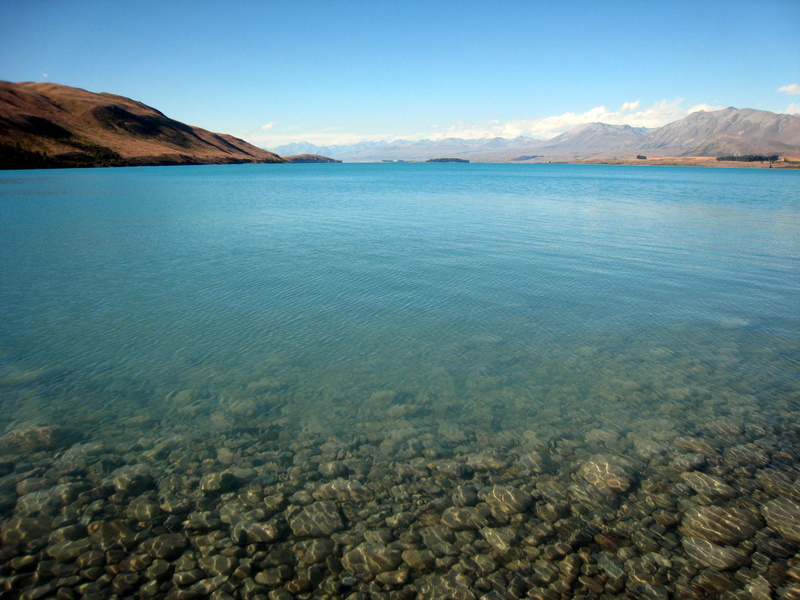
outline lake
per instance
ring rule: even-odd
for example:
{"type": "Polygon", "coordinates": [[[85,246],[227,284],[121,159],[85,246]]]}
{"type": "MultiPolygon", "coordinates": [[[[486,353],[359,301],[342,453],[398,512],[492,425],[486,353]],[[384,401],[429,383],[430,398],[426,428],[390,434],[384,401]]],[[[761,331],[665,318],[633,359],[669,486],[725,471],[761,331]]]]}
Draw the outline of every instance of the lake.
{"type": "MultiPolygon", "coordinates": [[[[800,540],[800,171],[629,166],[462,164],[314,164],[131,168],[0,172],[0,434],[0,507],[6,517],[4,557],[53,553],[49,531],[71,525],[83,531],[68,542],[171,561],[169,574],[180,573],[181,563],[233,548],[225,557],[255,568],[237,578],[208,566],[205,577],[231,576],[222,592],[243,599],[246,580],[263,593],[345,597],[352,592],[393,597],[468,598],[515,587],[532,597],[570,597],[575,594],[675,594],[688,597],[767,585],[775,593],[793,584],[769,568],[792,557],[800,540]],[[93,523],[114,521],[142,540],[101,539],[93,523]],[[164,558],[145,544],[164,534],[181,546],[164,558]],[[255,571],[283,566],[286,577],[257,582],[255,571]],[[579,580],[564,560],[591,566],[579,580]],[[717,521],[740,532],[719,535],[717,521]]],[[[131,594],[144,584],[78,576],[98,597],[131,594]]],[[[153,595],[190,587],[167,577],[149,586],[153,595]]]]}

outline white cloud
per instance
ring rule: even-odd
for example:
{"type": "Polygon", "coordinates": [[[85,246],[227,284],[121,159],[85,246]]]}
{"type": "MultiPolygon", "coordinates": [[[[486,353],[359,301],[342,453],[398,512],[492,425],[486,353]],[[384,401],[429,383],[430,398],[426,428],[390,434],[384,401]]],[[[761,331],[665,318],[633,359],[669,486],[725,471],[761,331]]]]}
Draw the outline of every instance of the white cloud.
{"type": "Polygon", "coordinates": [[[638,101],[624,103],[620,109],[621,112],[631,111],[636,109],[640,106],[640,101],[636,100],[638,101]]]}
{"type": "Polygon", "coordinates": [[[262,130],[266,131],[271,129],[275,126],[275,122],[274,121],[270,121],[262,126],[261,129],[262,130]]]}
{"type": "Polygon", "coordinates": [[[268,148],[274,148],[286,144],[300,142],[308,142],[319,146],[340,145],[356,143],[363,141],[394,141],[400,139],[421,139],[425,136],[408,136],[385,134],[366,134],[344,133],[336,131],[324,130],[322,131],[308,131],[304,133],[277,133],[262,134],[257,132],[243,136],[246,141],[258,146],[268,148]]]}
{"type": "Polygon", "coordinates": [[[679,119],[699,110],[716,110],[720,108],[705,104],[696,105],[689,108],[683,108],[684,99],[662,100],[642,109],[640,101],[626,102],[617,110],[611,110],[604,106],[598,106],[581,113],[569,113],[537,119],[503,121],[488,121],[482,124],[472,125],[461,123],[450,125],[430,136],[433,140],[449,137],[476,138],[489,137],[508,137],[525,136],[549,139],[578,125],[595,122],[620,125],[626,124],[636,127],[658,127],[679,119]]]}
{"type": "Polygon", "coordinates": [[[777,91],[781,93],[785,93],[791,95],[800,95],[800,85],[794,83],[792,84],[786,85],[779,87],[777,91]]]}
{"type": "Polygon", "coordinates": [[[800,104],[798,104],[792,103],[794,104],[790,104],[784,112],[787,114],[800,114],[800,104]]]}
{"type": "MultiPolygon", "coordinates": [[[[323,146],[356,143],[362,141],[384,141],[432,139],[439,140],[452,137],[456,138],[475,139],[500,137],[509,138],[524,136],[542,139],[550,139],[578,125],[595,122],[653,128],[662,126],[700,110],[710,111],[722,108],[706,104],[699,104],[686,108],[682,98],[671,100],[662,100],[643,108],[639,100],[623,103],[617,111],[599,105],[582,113],[569,112],[541,118],[508,120],[509,121],[492,120],[476,123],[459,122],[447,125],[433,125],[430,131],[399,135],[395,134],[367,134],[343,133],[335,128],[297,133],[296,128],[280,127],[285,133],[253,133],[244,137],[251,143],[268,148],[272,148],[288,143],[305,141],[323,146]]],[[[265,126],[262,130],[272,129],[265,126]]]]}

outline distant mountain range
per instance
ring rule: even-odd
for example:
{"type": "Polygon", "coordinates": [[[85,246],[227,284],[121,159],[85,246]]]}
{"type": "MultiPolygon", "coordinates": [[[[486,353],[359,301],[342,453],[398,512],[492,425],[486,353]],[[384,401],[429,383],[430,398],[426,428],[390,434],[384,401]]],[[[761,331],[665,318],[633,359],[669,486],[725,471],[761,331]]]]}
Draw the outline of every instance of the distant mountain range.
{"type": "Polygon", "coordinates": [[[800,155],[800,116],[749,109],[728,108],[710,112],[699,111],[667,125],[653,129],[597,123],[579,125],[550,140],[538,140],[531,137],[471,139],[450,138],[436,141],[431,140],[384,142],[364,142],[350,145],[318,146],[304,142],[279,146],[272,150],[279,153],[306,153],[323,154],[348,162],[369,162],[385,160],[425,160],[438,157],[456,157],[478,162],[530,162],[571,161],[592,158],[632,157],[646,155],[654,157],[675,156],[716,156],[760,154],[800,155]]]}
{"type": "Polygon", "coordinates": [[[315,156],[282,157],[229,135],[214,133],[170,119],[157,110],[139,102],[117,95],[93,92],[51,83],[18,83],[0,82],[0,168],[28,168],[200,164],[312,162],[326,162],[332,159],[315,156]]]}

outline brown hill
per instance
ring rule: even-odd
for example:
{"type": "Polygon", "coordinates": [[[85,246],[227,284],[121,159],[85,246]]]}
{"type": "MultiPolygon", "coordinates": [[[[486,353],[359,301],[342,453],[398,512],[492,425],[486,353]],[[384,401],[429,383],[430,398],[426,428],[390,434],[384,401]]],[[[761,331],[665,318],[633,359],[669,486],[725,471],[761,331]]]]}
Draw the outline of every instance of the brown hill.
{"type": "Polygon", "coordinates": [[[711,112],[699,111],[659,128],[650,131],[642,140],[637,149],[653,155],[672,156],[707,155],[716,156],[735,154],[791,154],[800,150],[800,116],[750,109],[727,108],[711,112]]]}
{"type": "Polygon", "coordinates": [[[0,82],[0,168],[32,168],[55,167],[254,163],[271,163],[286,162],[283,158],[232,136],[214,133],[170,119],[156,109],[125,97],[104,93],[94,93],[81,89],[50,83],[18,83],[0,82]]]}

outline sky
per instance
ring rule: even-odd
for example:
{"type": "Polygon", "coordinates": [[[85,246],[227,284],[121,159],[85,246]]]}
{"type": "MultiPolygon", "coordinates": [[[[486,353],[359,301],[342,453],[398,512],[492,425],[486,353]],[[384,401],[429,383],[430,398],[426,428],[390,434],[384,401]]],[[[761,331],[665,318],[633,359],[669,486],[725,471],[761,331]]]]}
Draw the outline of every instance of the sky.
{"type": "Polygon", "coordinates": [[[154,107],[174,119],[217,132],[229,133],[267,149],[298,140],[324,145],[381,140],[534,136],[548,139],[576,125],[593,121],[655,128],[694,112],[731,106],[800,114],[800,0],[672,0],[668,2],[581,0],[563,1],[335,0],[233,0],[223,1],[0,0],[0,79],[10,81],[45,81],[126,96],[154,107]]]}

